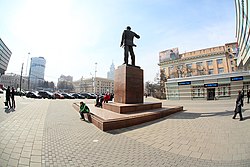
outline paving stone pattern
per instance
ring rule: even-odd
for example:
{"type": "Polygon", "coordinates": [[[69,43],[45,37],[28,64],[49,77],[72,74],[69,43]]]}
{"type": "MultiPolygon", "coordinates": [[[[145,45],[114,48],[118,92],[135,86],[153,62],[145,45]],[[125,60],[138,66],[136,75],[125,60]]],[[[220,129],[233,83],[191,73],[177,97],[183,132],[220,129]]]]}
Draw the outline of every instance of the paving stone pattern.
{"type": "MultiPolygon", "coordinates": [[[[11,166],[40,166],[44,167],[59,166],[57,167],[66,166],[75,167],[82,166],[131,166],[139,167],[142,166],[155,166],[159,167],[178,166],[191,167],[195,166],[206,167],[239,167],[237,166],[250,167],[249,145],[249,133],[250,119],[241,122],[237,120],[232,120],[229,103],[234,105],[234,102],[229,100],[223,104],[211,103],[209,109],[202,109],[207,106],[203,106],[195,102],[183,102],[186,107],[187,111],[175,114],[167,118],[128,128],[106,132],[101,131],[93,125],[79,119],[79,115],[72,107],[72,102],[79,102],[79,100],[48,100],[46,99],[34,100],[27,99],[27,104],[24,100],[19,99],[21,107],[7,116],[0,120],[0,167],[11,166]],[[217,159],[214,154],[219,155],[217,159]]],[[[89,105],[93,105],[94,100],[85,100],[89,105]]],[[[249,111],[245,110],[244,116],[250,115],[249,111]]],[[[148,98],[149,101],[156,100],[148,98]]],[[[162,103],[169,103],[169,101],[165,101],[162,103]]],[[[245,108],[249,108],[248,103],[245,108]]]]}

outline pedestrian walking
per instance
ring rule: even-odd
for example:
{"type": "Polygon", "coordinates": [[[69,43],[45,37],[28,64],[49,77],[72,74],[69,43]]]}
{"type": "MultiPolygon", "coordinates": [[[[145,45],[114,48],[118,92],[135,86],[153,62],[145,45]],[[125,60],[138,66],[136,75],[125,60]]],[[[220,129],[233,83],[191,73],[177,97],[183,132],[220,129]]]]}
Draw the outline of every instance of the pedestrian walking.
{"type": "Polygon", "coordinates": [[[14,87],[12,87],[11,94],[12,105],[11,108],[15,109],[16,105],[15,104],[15,91],[14,87]]]}
{"type": "Polygon", "coordinates": [[[6,92],[6,101],[8,109],[11,108],[11,104],[10,97],[11,95],[10,90],[10,86],[8,86],[6,92]]]}
{"type": "Polygon", "coordinates": [[[240,119],[241,122],[243,119],[242,113],[243,101],[243,95],[241,91],[239,89],[238,94],[236,101],[236,105],[234,113],[233,119],[235,119],[237,114],[239,113],[240,119]]]}
{"type": "Polygon", "coordinates": [[[249,103],[250,94],[250,90],[248,90],[247,93],[247,103],[249,103]]]}

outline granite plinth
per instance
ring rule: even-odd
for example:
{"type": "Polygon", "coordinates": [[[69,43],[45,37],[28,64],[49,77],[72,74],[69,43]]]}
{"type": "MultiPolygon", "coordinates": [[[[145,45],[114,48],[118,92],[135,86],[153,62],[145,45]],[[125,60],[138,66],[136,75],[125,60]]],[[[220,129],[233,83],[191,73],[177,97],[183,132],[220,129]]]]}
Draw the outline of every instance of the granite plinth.
{"type": "Polygon", "coordinates": [[[105,103],[103,104],[103,108],[114,112],[122,114],[126,113],[130,113],[140,111],[144,111],[148,110],[157,109],[162,107],[162,103],[154,103],[146,102],[144,103],[131,104],[115,103],[105,103]]]}
{"type": "Polygon", "coordinates": [[[144,96],[143,90],[144,86],[143,85],[143,70],[139,68],[141,67],[136,66],[132,66],[124,64],[124,65],[119,66],[115,71],[114,90],[115,97],[114,98],[114,102],[119,103],[130,104],[143,103],[143,94],[144,96]]]}
{"type": "MultiPolygon", "coordinates": [[[[91,105],[88,105],[90,109],[91,113],[90,118],[91,122],[102,131],[107,131],[112,130],[129,127],[135,125],[151,121],[168,116],[169,115],[178,112],[183,111],[183,107],[181,106],[165,106],[161,108],[143,111],[139,111],[131,113],[124,114],[120,114],[112,111],[101,108],[95,107],[91,105]]],[[[79,105],[75,103],[73,105],[77,112],[79,109],[79,105]]]]}

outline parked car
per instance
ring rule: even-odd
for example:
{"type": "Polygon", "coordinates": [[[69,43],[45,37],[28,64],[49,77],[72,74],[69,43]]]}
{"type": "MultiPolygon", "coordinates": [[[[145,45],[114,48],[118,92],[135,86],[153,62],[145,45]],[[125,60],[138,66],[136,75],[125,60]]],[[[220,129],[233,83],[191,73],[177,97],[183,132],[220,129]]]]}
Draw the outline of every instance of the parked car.
{"type": "Polygon", "coordinates": [[[51,99],[55,99],[54,95],[50,92],[46,91],[40,91],[37,93],[41,96],[43,96],[41,97],[45,99],[46,98],[51,99]]]}
{"type": "Polygon", "coordinates": [[[75,99],[75,97],[67,93],[62,93],[62,95],[63,95],[65,99],[75,99]]]}
{"type": "Polygon", "coordinates": [[[23,90],[20,91],[20,89],[15,90],[15,93],[13,94],[20,96],[25,96],[26,94],[27,93],[23,90]]]}
{"type": "Polygon", "coordinates": [[[85,96],[85,98],[90,99],[95,99],[97,97],[95,96],[90,93],[79,93],[83,96],[85,96]]]}
{"type": "Polygon", "coordinates": [[[77,93],[74,93],[70,95],[74,96],[76,99],[85,99],[85,96],[83,96],[77,93]]]}
{"type": "Polygon", "coordinates": [[[41,99],[43,97],[41,96],[36,92],[28,92],[26,95],[27,98],[36,98],[41,99]]]}
{"type": "Polygon", "coordinates": [[[3,91],[0,87],[0,94],[3,94],[3,91]]]}
{"type": "Polygon", "coordinates": [[[54,93],[55,100],[56,99],[64,99],[64,96],[62,94],[58,93],[54,93]]]}

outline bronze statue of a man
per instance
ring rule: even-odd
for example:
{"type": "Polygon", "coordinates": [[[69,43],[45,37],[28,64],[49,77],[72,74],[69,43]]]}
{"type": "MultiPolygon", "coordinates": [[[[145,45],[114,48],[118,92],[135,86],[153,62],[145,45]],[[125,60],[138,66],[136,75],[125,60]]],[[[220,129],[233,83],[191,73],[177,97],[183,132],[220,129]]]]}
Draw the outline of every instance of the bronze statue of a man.
{"type": "Polygon", "coordinates": [[[127,64],[128,66],[128,52],[130,53],[132,65],[135,66],[135,55],[133,50],[133,46],[135,46],[136,48],[136,46],[133,42],[133,38],[136,37],[138,39],[141,37],[135,33],[136,32],[131,31],[131,27],[129,26],[127,26],[127,29],[123,31],[121,43],[120,45],[121,47],[124,46],[124,63],[122,64],[127,64]]]}

